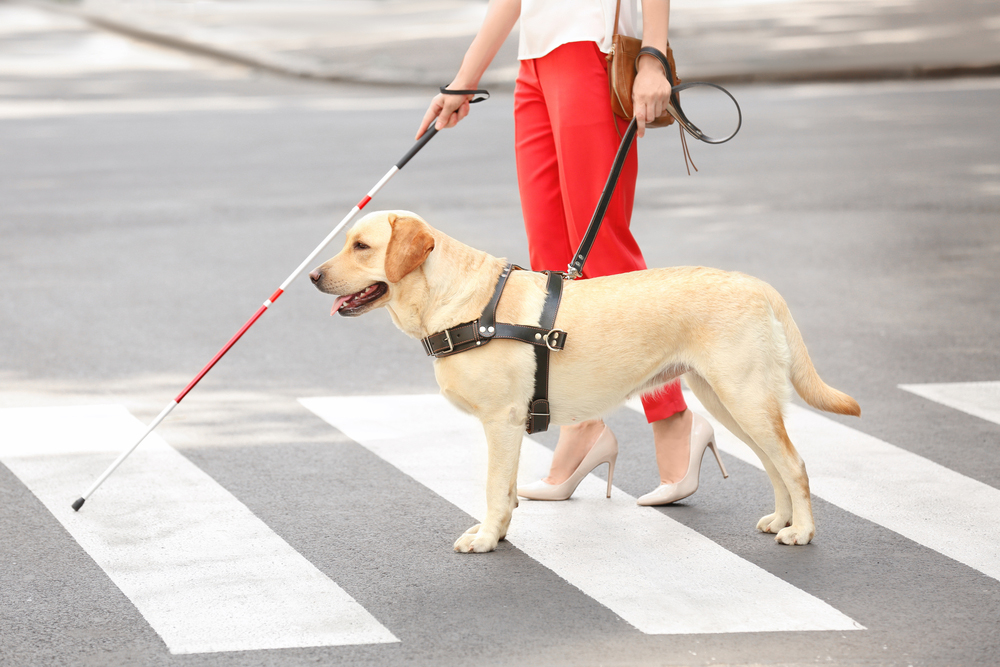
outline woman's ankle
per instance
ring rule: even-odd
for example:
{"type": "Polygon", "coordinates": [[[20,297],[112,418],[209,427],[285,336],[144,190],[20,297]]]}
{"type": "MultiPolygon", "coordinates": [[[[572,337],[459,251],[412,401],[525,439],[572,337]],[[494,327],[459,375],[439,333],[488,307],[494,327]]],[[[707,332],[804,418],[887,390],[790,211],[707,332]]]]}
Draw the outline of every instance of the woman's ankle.
{"type": "Polygon", "coordinates": [[[693,421],[693,416],[690,410],[685,410],[669,417],[655,422],[651,425],[653,429],[657,464],[662,484],[675,483],[684,478],[688,469],[690,457],[690,440],[693,421]]]}
{"type": "Polygon", "coordinates": [[[568,479],[577,469],[600,435],[605,426],[602,419],[595,419],[569,425],[560,426],[560,432],[549,474],[544,480],[547,484],[560,484],[568,479]]]}

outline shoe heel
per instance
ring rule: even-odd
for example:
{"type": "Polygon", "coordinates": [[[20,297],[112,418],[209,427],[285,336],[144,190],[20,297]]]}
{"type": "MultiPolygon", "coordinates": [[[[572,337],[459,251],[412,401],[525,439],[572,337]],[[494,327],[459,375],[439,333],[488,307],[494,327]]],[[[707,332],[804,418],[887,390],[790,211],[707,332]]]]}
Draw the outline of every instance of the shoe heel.
{"type": "Polygon", "coordinates": [[[618,443],[613,433],[606,426],[590,451],[584,458],[570,477],[562,483],[557,485],[551,485],[542,480],[529,485],[518,487],[517,494],[522,497],[537,500],[566,500],[570,498],[579,484],[586,476],[603,463],[609,463],[607,497],[610,498],[610,494],[614,468],[618,452],[618,443]]]}
{"type": "Polygon", "coordinates": [[[611,497],[612,484],[613,480],[613,476],[616,460],[616,456],[608,460],[609,467],[608,470],[607,499],[611,497]]]}
{"type": "Polygon", "coordinates": [[[724,478],[728,478],[728,473],[725,468],[720,456],[717,450],[714,440],[707,443],[713,453],[722,473],[724,478]]]}

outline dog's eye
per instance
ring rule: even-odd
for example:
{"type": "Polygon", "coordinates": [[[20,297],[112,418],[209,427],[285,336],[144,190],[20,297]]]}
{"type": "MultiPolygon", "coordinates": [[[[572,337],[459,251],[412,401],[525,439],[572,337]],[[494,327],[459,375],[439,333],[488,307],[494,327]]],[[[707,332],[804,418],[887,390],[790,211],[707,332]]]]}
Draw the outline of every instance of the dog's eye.
{"type": "Polygon", "coordinates": [[[352,247],[356,250],[365,250],[370,249],[368,245],[362,242],[358,241],[356,241],[352,247]]]}

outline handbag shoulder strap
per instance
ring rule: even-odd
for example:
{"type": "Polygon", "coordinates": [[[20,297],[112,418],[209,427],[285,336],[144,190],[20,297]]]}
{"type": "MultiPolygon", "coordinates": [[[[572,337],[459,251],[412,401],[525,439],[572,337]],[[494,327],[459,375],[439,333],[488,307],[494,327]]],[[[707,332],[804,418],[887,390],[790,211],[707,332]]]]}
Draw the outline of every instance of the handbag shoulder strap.
{"type": "Polygon", "coordinates": [[[617,0],[616,6],[616,10],[613,27],[613,37],[618,35],[618,31],[620,11],[621,0],[617,0]]]}

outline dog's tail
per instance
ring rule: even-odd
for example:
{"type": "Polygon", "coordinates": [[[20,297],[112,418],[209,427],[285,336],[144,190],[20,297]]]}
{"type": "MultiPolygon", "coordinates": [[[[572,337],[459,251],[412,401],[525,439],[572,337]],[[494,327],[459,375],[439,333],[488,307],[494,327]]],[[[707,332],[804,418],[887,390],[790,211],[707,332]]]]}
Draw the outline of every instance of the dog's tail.
{"type": "Polygon", "coordinates": [[[783,327],[791,359],[790,380],[799,395],[810,405],[818,409],[828,412],[847,415],[860,416],[861,412],[858,402],[848,395],[827,385],[819,376],[812,362],[800,332],[784,300],[776,290],[765,284],[766,295],[775,315],[783,327]]]}

